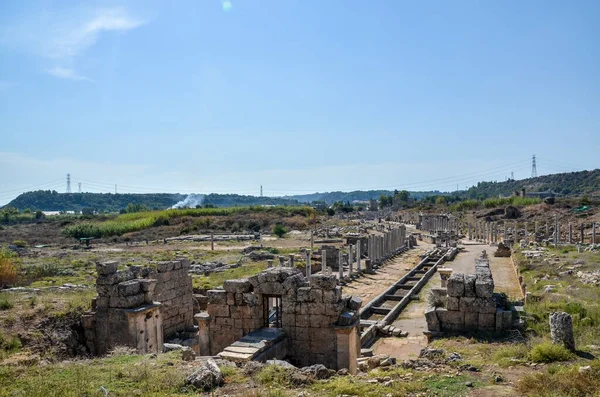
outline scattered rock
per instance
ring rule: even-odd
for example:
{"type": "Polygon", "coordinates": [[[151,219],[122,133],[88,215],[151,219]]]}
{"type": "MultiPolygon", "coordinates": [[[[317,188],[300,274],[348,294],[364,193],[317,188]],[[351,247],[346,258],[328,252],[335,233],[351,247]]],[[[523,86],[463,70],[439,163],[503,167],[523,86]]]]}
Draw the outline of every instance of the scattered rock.
{"type": "Polygon", "coordinates": [[[444,350],[442,349],[438,349],[422,348],[419,354],[419,358],[424,358],[433,359],[442,357],[444,354],[444,350]]]}
{"type": "Polygon", "coordinates": [[[458,353],[456,352],[454,352],[450,354],[446,360],[448,362],[453,362],[462,360],[462,356],[458,353]]]}
{"type": "Polygon", "coordinates": [[[316,364],[301,368],[301,372],[305,374],[313,377],[320,380],[323,379],[327,379],[332,376],[337,372],[333,370],[330,370],[321,364],[316,364]]]}
{"type": "Polygon", "coordinates": [[[224,378],[219,368],[213,359],[209,359],[199,366],[197,370],[186,378],[186,383],[200,390],[208,391],[213,389],[215,387],[223,385],[224,381],[224,378]]]}

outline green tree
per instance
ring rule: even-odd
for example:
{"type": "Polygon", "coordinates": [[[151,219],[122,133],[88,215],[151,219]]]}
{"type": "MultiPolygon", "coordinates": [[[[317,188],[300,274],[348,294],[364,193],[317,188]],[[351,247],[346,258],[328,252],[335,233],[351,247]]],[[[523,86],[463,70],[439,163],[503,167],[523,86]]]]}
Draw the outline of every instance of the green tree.
{"type": "Polygon", "coordinates": [[[273,228],[273,235],[274,233],[277,237],[282,238],[287,232],[287,231],[281,223],[277,223],[273,228]]]}
{"type": "Polygon", "coordinates": [[[435,200],[435,204],[438,205],[446,205],[446,198],[443,196],[437,196],[435,200]]]}

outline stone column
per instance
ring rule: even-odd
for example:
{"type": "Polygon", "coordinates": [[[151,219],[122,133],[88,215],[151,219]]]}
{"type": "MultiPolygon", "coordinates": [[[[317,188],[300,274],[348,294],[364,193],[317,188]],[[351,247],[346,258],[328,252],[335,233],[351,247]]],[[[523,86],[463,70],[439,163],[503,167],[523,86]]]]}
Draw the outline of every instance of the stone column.
{"type": "Polygon", "coordinates": [[[568,239],[569,244],[572,244],[572,225],[569,221],[568,227],[569,229],[568,234],[569,232],[568,239]]]}
{"type": "Polygon", "coordinates": [[[596,222],[593,222],[592,225],[592,244],[596,244],[596,222]]]}
{"type": "Polygon", "coordinates": [[[353,272],[353,246],[351,245],[349,245],[349,251],[348,258],[349,270],[348,274],[350,278],[351,277],[353,272]]]}
{"type": "Polygon", "coordinates": [[[356,248],[357,252],[356,254],[357,256],[357,272],[360,273],[361,273],[361,252],[362,240],[358,240],[356,248]]]}
{"type": "Polygon", "coordinates": [[[343,281],[344,276],[343,265],[343,254],[341,249],[340,249],[338,257],[339,258],[338,262],[339,272],[339,278],[340,282],[343,281]]]}
{"type": "Polygon", "coordinates": [[[313,251],[309,251],[307,252],[306,253],[306,262],[305,273],[306,277],[309,277],[311,274],[312,273],[311,268],[311,252],[313,251]]]}
{"type": "Polygon", "coordinates": [[[584,225],[582,222],[581,227],[581,244],[584,244],[584,225]]]}
{"type": "Polygon", "coordinates": [[[545,239],[548,239],[549,237],[549,227],[547,221],[545,224],[545,239]]]}
{"type": "Polygon", "coordinates": [[[268,259],[267,262],[267,266],[268,268],[272,268],[273,266],[273,259],[268,259]]]}
{"type": "Polygon", "coordinates": [[[525,222],[524,226],[525,236],[525,241],[528,242],[529,242],[528,229],[528,222],[525,222]]]}
{"type": "Polygon", "coordinates": [[[325,274],[326,268],[326,264],[327,252],[326,250],[322,250],[321,257],[321,273],[325,274]]]}
{"type": "Polygon", "coordinates": [[[289,256],[289,266],[290,268],[294,268],[294,259],[295,255],[291,254],[289,256]]]}
{"type": "Polygon", "coordinates": [[[503,222],[503,242],[506,242],[507,238],[507,222],[505,222],[507,221],[503,222]]]}
{"type": "Polygon", "coordinates": [[[197,353],[201,356],[211,356],[210,347],[210,315],[205,312],[201,312],[194,315],[194,319],[199,329],[198,333],[199,337],[199,345],[197,353]]]}
{"type": "Polygon", "coordinates": [[[214,251],[214,233],[211,233],[211,251],[214,251]]]}
{"type": "Polygon", "coordinates": [[[555,222],[554,241],[554,246],[556,249],[559,242],[560,236],[560,232],[558,220],[558,215],[555,215],[555,222]]]}
{"type": "Polygon", "coordinates": [[[284,267],[285,265],[285,257],[283,256],[278,256],[279,263],[278,264],[279,267],[284,267]]]}
{"type": "Polygon", "coordinates": [[[537,239],[538,229],[538,224],[536,220],[534,223],[534,235],[535,233],[534,239],[537,239]]]}

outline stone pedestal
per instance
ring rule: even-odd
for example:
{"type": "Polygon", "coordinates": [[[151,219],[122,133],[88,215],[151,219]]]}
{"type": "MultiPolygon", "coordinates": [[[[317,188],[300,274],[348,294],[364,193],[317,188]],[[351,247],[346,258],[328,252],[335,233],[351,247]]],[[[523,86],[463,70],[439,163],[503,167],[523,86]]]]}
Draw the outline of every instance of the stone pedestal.
{"type": "Polygon", "coordinates": [[[358,324],[356,323],[349,326],[335,326],[337,350],[337,369],[347,368],[350,375],[356,375],[358,370],[357,365],[357,360],[360,355],[360,338],[358,332],[358,324]]]}
{"type": "Polygon", "coordinates": [[[199,345],[198,350],[196,353],[201,356],[210,356],[210,316],[207,312],[202,312],[194,315],[194,319],[199,329],[198,335],[199,337],[199,345]]]}

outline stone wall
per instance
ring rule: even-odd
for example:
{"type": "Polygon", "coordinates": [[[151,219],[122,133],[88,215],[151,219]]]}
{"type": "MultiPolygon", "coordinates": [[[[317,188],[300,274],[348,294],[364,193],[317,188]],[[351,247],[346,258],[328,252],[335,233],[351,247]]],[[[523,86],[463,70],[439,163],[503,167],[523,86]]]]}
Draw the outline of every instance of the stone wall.
{"type": "Polygon", "coordinates": [[[447,287],[438,289],[434,292],[444,304],[441,306],[428,308],[425,313],[429,332],[441,332],[445,331],[458,332],[497,331],[512,328],[514,311],[505,309],[506,304],[498,294],[494,294],[494,283],[487,256],[484,250],[480,258],[476,260],[475,269],[475,274],[453,273],[447,281],[447,287]]]}
{"type": "Polygon", "coordinates": [[[265,326],[265,296],[279,296],[282,300],[282,326],[287,338],[289,359],[297,365],[304,366],[319,363],[334,369],[349,368],[354,365],[360,349],[360,342],[358,336],[358,313],[361,303],[360,299],[342,296],[342,291],[334,275],[315,274],[306,279],[298,269],[278,267],[267,270],[248,279],[229,280],[224,283],[222,290],[209,290],[207,293],[209,301],[207,310],[210,317],[210,354],[217,354],[244,335],[265,326]]]}
{"type": "Polygon", "coordinates": [[[161,351],[164,338],[176,336],[190,340],[197,339],[197,330],[193,325],[192,281],[188,273],[189,261],[181,259],[179,260],[159,263],[156,269],[131,266],[125,270],[117,271],[118,262],[106,262],[97,264],[97,273],[96,288],[98,295],[92,302],[92,312],[84,314],[83,321],[87,346],[92,354],[105,354],[118,345],[136,348],[140,353],[161,351]]]}
{"type": "Polygon", "coordinates": [[[192,279],[188,272],[190,264],[189,260],[185,259],[177,259],[179,260],[158,263],[156,272],[153,276],[156,280],[156,287],[154,297],[155,300],[161,303],[161,311],[163,319],[163,326],[164,334],[166,338],[174,336],[177,332],[184,331],[193,326],[193,300],[192,279]]]}

